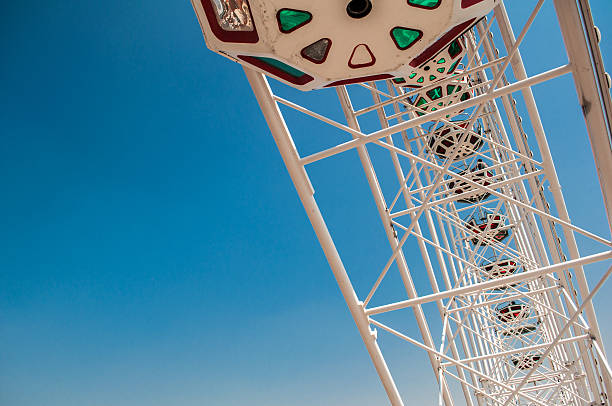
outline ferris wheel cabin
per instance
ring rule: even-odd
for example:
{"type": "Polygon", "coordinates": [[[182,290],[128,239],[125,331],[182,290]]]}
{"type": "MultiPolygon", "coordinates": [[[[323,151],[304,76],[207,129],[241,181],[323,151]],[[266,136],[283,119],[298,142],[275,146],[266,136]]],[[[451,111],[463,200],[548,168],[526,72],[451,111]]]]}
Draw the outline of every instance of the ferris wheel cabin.
{"type": "Polygon", "coordinates": [[[425,0],[409,0],[397,2],[369,0],[336,1],[238,0],[192,0],[207,46],[214,51],[302,90],[306,90],[381,79],[402,78],[407,82],[424,85],[453,73],[465,51],[465,44],[460,37],[497,5],[497,0],[463,0],[459,1],[425,0]]]}
{"type": "MultiPolygon", "coordinates": [[[[448,182],[448,188],[453,195],[462,195],[469,192],[471,194],[457,199],[458,202],[467,203],[475,203],[484,200],[490,196],[490,192],[479,190],[478,188],[464,180],[456,180],[454,179],[448,182]]],[[[492,179],[494,175],[492,171],[488,170],[486,165],[480,158],[472,168],[460,172],[459,174],[475,183],[486,187],[492,185],[492,179]]],[[[470,151],[469,147],[468,149],[464,149],[464,151],[470,151]]]]}
{"type": "Polygon", "coordinates": [[[471,238],[471,242],[475,245],[481,244],[486,246],[491,241],[500,242],[506,239],[509,235],[509,228],[504,225],[504,219],[499,215],[493,215],[489,214],[485,218],[478,221],[475,218],[470,220],[467,225],[467,229],[477,235],[471,238]]]}
{"type": "MultiPolygon", "coordinates": [[[[429,152],[434,154],[439,158],[443,160],[453,158],[454,161],[462,160],[472,155],[482,147],[483,143],[481,130],[478,135],[469,133],[466,130],[471,120],[459,120],[457,121],[451,121],[450,124],[446,124],[433,131],[426,141],[426,147],[429,152]]],[[[486,183],[486,178],[494,176],[489,172],[474,174],[474,181],[481,180],[486,183]]],[[[470,175],[478,169],[462,172],[461,175],[470,175]]],[[[455,182],[451,182],[453,186],[449,185],[450,188],[454,187],[455,182]]]]}
{"type": "Polygon", "coordinates": [[[502,277],[511,275],[517,272],[518,266],[517,262],[512,260],[503,260],[495,262],[486,264],[481,269],[488,275],[490,279],[497,279],[502,277]]]}
{"type": "Polygon", "coordinates": [[[513,357],[511,360],[513,365],[520,370],[527,370],[532,368],[539,362],[541,358],[541,354],[525,354],[527,355],[513,357]]]}
{"type": "Polygon", "coordinates": [[[518,303],[513,301],[497,308],[497,318],[501,321],[505,323],[512,323],[521,321],[525,320],[529,317],[530,309],[526,304],[518,303]]]}

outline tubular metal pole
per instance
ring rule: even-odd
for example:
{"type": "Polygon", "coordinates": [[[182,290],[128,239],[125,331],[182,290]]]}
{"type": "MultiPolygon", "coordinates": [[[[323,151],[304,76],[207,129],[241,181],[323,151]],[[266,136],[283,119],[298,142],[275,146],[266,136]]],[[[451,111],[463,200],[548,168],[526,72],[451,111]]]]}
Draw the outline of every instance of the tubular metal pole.
{"type": "MultiPolygon", "coordinates": [[[[612,227],[612,151],[608,129],[607,115],[604,110],[605,105],[610,103],[610,96],[607,86],[603,87],[598,81],[591,57],[591,50],[590,43],[586,37],[581,20],[581,15],[575,0],[554,0],[554,2],[569,60],[573,68],[573,77],[585,120],[598,174],[610,226],[612,227]],[[605,89],[600,98],[599,88],[605,89]]],[[[587,2],[581,1],[587,5],[582,9],[590,15],[590,8],[587,2]]]]}
{"type": "Polygon", "coordinates": [[[272,91],[264,75],[258,72],[245,68],[243,68],[270,129],[285,164],[321,246],[344,298],[347,304],[390,401],[393,406],[404,406],[396,386],[376,341],[376,333],[370,329],[368,318],[365,314],[362,304],[358,299],[313,195],[314,193],[304,169],[300,164],[298,154],[279,108],[274,100],[272,91]]]}

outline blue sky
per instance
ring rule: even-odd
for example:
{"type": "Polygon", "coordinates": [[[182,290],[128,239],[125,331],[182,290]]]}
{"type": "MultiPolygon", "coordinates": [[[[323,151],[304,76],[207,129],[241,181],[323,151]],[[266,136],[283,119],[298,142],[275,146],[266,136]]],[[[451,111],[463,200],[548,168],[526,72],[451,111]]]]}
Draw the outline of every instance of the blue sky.
{"type": "MultiPolygon", "coordinates": [[[[196,405],[358,405],[385,404],[385,396],[240,68],[206,49],[190,2],[110,0],[103,3],[52,0],[38,4],[5,1],[2,5],[0,83],[0,183],[2,187],[0,247],[0,404],[13,406],[196,405]]],[[[310,174],[331,230],[359,289],[373,277],[359,272],[360,267],[375,266],[389,253],[363,179],[352,167],[357,158],[351,153],[313,167],[310,174]],[[347,229],[348,219],[358,223],[347,229]]],[[[535,89],[573,221],[608,236],[590,150],[570,78],[560,79],[556,85],[543,85],[535,89]]],[[[433,378],[422,353],[389,342],[387,356],[402,390],[415,402],[432,402],[436,397],[433,378]]],[[[551,7],[548,3],[523,51],[529,73],[533,74],[565,62],[551,7]]],[[[611,4],[603,0],[594,0],[591,5],[604,37],[601,44],[609,68],[612,64],[611,4]]],[[[340,117],[332,91],[305,95],[279,87],[279,91],[340,117]]],[[[610,340],[609,298],[598,298],[600,324],[610,340]]],[[[291,116],[297,124],[296,140],[314,134],[309,121],[291,116]]],[[[512,17],[522,22],[527,16],[515,6],[512,17]]],[[[426,277],[416,273],[417,286],[426,286],[426,277]]],[[[322,143],[327,133],[314,133],[322,143]]]]}

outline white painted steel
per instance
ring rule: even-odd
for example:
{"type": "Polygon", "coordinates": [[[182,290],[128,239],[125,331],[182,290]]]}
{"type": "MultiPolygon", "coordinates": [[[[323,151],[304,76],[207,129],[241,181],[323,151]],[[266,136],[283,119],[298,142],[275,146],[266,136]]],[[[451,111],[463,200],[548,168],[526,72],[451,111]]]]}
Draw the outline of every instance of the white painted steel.
{"type": "Polygon", "coordinates": [[[610,123],[612,119],[612,104],[609,88],[605,81],[603,63],[597,41],[594,37],[594,26],[588,1],[580,0],[578,5],[575,1],[554,0],[570,62],[573,67],[573,76],[586,123],[594,157],[607,210],[609,223],[612,227],[612,135],[610,123]]]}
{"type": "Polygon", "coordinates": [[[516,39],[503,3],[465,35],[464,65],[456,73],[417,90],[402,88],[390,81],[369,82],[336,89],[345,124],[274,93],[262,73],[244,70],[345,300],[392,405],[403,405],[401,384],[395,382],[378,345],[389,338],[377,334],[373,327],[424,350],[440,390],[438,398],[439,405],[582,405],[609,404],[612,376],[591,299],[612,272],[612,267],[592,291],[588,287],[584,267],[612,262],[610,236],[600,236],[571,223],[531,86],[572,73],[593,151],[609,220],[612,190],[612,152],[610,148],[610,95],[603,85],[603,67],[587,0],[554,0],[570,63],[529,77],[526,73],[519,48],[545,0],[538,1],[516,39]],[[389,258],[369,275],[373,283],[366,296],[358,298],[316,202],[306,168],[355,148],[389,244],[389,258]],[[353,137],[349,140],[301,157],[281,112],[281,106],[298,111],[353,137]],[[426,100],[427,111],[417,106],[413,96],[426,97],[438,87],[460,82],[469,87],[469,97],[463,101],[447,87],[443,98],[426,100]],[[396,270],[399,274],[406,300],[388,300],[381,292],[380,285],[396,270]],[[420,336],[420,341],[401,331],[407,327],[392,317],[404,308],[413,313],[420,336]],[[585,256],[580,253],[576,233],[601,246],[599,253],[585,256]],[[453,143],[431,143],[432,137],[441,137],[445,128],[459,134],[453,143]],[[414,278],[417,272],[430,284],[428,293],[419,293],[414,278]],[[375,149],[383,150],[390,159],[383,170],[376,170],[381,156],[375,149]],[[528,112],[530,127],[523,126],[518,105],[528,112]],[[372,125],[373,117],[378,126],[370,132],[362,131],[362,119],[372,125]],[[464,155],[461,147],[469,141],[477,146],[464,155]],[[411,246],[421,255],[418,260],[405,254],[411,246]],[[499,40],[493,39],[493,30],[502,34],[499,40]],[[390,316],[391,322],[373,319],[390,316]]]}
{"type": "Polygon", "coordinates": [[[345,300],[387,393],[392,405],[403,405],[395,384],[376,341],[375,333],[371,330],[361,302],[357,298],[355,292],[314,198],[314,192],[304,168],[299,164],[299,156],[280,111],[273,99],[271,90],[265,77],[261,74],[245,68],[245,73],[256,96],[278,148],[315,232],[345,300]]]}

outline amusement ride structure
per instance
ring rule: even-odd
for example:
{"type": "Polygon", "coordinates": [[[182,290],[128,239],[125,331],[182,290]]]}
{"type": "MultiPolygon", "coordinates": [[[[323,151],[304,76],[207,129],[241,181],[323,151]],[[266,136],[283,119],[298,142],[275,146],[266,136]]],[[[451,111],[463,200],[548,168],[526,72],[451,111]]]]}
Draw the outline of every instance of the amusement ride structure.
{"type": "Polygon", "coordinates": [[[527,75],[519,49],[546,0],[508,2],[510,6],[527,9],[528,17],[515,34],[504,2],[500,0],[192,0],[208,48],[244,66],[244,70],[355,323],[392,405],[405,405],[378,343],[382,334],[390,334],[425,351],[439,386],[439,405],[610,405],[612,378],[592,300],[611,273],[612,245],[609,236],[600,236],[574,225],[570,220],[538,109],[531,87],[567,75],[573,78],[598,174],[609,224],[612,220],[612,173],[610,76],[605,72],[599,47],[600,32],[594,25],[588,0],[552,0],[568,58],[567,64],[531,76],[527,75]],[[387,261],[369,273],[372,284],[368,293],[358,297],[317,204],[306,168],[350,150],[356,150],[390,247],[387,261]],[[281,112],[287,109],[303,113],[349,137],[311,154],[301,154],[281,112]],[[315,111],[273,93],[266,75],[301,90],[332,88],[346,121],[333,120],[325,111],[315,111]],[[393,272],[399,272],[404,300],[386,300],[378,296],[380,284],[393,272]],[[403,310],[412,312],[419,335],[413,338],[404,332],[403,317],[382,317],[403,310]],[[607,270],[598,284],[588,287],[584,266],[598,263],[607,270]],[[599,247],[598,253],[586,256],[579,253],[578,236],[599,247]],[[418,294],[414,280],[417,273],[432,284],[428,294],[418,294]],[[377,171],[371,154],[374,149],[386,151],[387,162],[377,171]],[[418,261],[405,254],[410,245],[420,253],[418,261]],[[437,311],[427,312],[422,307],[433,304],[437,311]],[[527,121],[518,112],[527,112],[527,121]]]}

